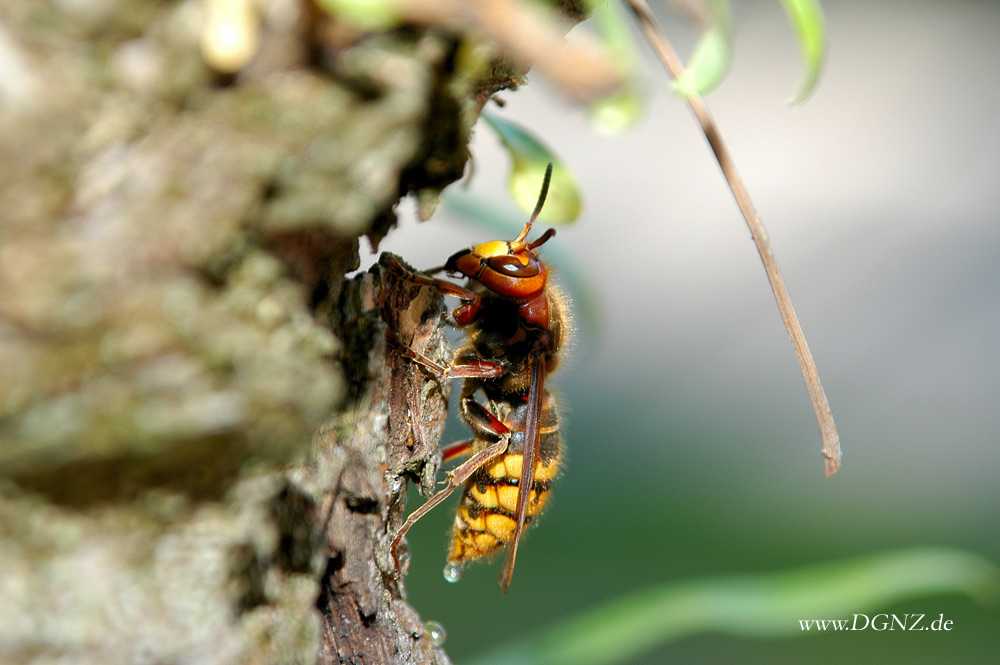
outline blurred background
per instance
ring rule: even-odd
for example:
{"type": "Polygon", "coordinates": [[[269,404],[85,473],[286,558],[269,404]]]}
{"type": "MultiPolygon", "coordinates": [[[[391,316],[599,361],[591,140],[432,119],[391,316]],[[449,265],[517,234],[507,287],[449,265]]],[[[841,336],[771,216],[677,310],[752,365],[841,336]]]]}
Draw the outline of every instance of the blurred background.
{"type": "MultiPolygon", "coordinates": [[[[687,108],[667,91],[666,78],[643,43],[647,112],[639,127],[619,137],[602,137],[591,130],[584,110],[565,101],[539,75],[492,113],[524,125],[547,142],[575,173],[586,199],[584,215],[543,248],[579,305],[577,341],[568,363],[550,380],[565,401],[567,460],[545,514],[522,545],[509,598],[501,595],[496,580],[501,560],[469,567],[459,584],[447,584],[441,576],[456,499],[431,514],[410,532],[409,600],[424,617],[444,624],[449,655],[458,663],[569,615],[645,587],[717,576],[770,572],[909,546],[948,545],[1000,560],[1000,342],[1000,132],[995,121],[1000,103],[1000,5],[988,2],[869,2],[826,0],[829,53],[820,87],[804,107],[787,107],[801,72],[797,44],[778,1],[734,3],[735,49],[731,74],[708,101],[768,229],[840,429],[845,458],[839,475],[825,480],[817,424],[794,356],[754,246],[709,149],[687,108]]],[[[857,632],[768,639],[699,636],[669,644],[631,663],[838,663],[850,658],[918,663],[996,663],[1000,612],[960,596],[934,596],[883,608],[884,612],[942,614],[955,622],[950,633],[857,632]]],[[[444,207],[429,224],[420,225],[410,208],[382,246],[421,268],[438,265],[453,251],[496,235],[444,207]]],[[[482,121],[473,146],[475,169],[469,192],[523,221],[504,191],[509,159],[482,121]]],[[[680,16],[656,6],[666,32],[685,55],[697,36],[680,16]]],[[[454,417],[445,440],[462,439],[465,429],[454,417]]]]}

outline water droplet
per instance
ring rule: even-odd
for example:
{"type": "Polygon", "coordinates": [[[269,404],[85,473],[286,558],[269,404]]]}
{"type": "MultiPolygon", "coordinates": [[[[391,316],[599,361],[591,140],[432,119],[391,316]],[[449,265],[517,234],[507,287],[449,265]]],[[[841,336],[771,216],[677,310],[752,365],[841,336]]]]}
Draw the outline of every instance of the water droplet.
{"type": "Polygon", "coordinates": [[[461,578],[462,570],[461,564],[453,562],[449,562],[445,567],[443,571],[444,578],[449,582],[452,583],[458,582],[461,578]]]}
{"type": "Polygon", "coordinates": [[[443,627],[440,623],[433,621],[427,621],[425,624],[426,634],[431,644],[436,647],[441,647],[444,643],[446,638],[446,634],[443,627]]]}

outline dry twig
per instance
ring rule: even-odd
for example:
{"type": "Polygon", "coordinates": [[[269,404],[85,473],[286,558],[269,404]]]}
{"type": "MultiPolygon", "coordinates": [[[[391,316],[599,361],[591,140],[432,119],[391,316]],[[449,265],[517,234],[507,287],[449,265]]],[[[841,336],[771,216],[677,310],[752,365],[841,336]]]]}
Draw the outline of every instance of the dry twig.
{"type": "MultiPolygon", "coordinates": [[[[703,99],[695,93],[690,93],[686,98],[712,149],[750,230],[766,272],[783,320],[795,350],[820,427],[823,444],[822,448],[827,478],[838,471],[842,456],[837,429],[811,353],[772,250],[766,229],[752,202],[731,155],[703,99]]],[[[646,37],[673,79],[680,79],[684,72],[684,67],[653,16],[645,0],[628,0],[629,6],[637,18],[646,37]]]]}

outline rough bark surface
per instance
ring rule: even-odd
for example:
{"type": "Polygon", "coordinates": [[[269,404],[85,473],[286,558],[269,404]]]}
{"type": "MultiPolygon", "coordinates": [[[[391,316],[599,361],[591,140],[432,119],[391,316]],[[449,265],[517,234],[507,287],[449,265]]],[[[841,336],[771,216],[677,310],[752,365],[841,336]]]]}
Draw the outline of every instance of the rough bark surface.
{"type": "Polygon", "coordinates": [[[437,447],[447,411],[447,386],[392,349],[402,343],[441,362],[450,350],[442,331],[441,305],[439,296],[397,279],[393,272],[377,268],[349,284],[343,307],[348,354],[360,362],[347,370],[358,379],[351,384],[361,389],[351,395],[335,426],[321,430],[317,455],[318,487],[336,488],[324,496],[328,561],[318,605],[323,614],[323,663],[357,662],[448,663],[446,656],[432,645],[417,614],[402,600],[401,581],[394,580],[386,539],[402,521],[407,477],[416,479],[425,494],[432,492],[439,459],[437,447]]]}
{"type": "Polygon", "coordinates": [[[440,299],[379,270],[347,280],[357,266],[360,235],[377,242],[391,227],[399,198],[413,192],[428,215],[440,190],[463,173],[471,124],[491,93],[518,83],[524,72],[497,59],[492,67],[463,70],[457,56],[469,38],[407,25],[369,34],[336,22],[303,0],[228,3],[251,10],[239,20],[252,41],[252,57],[228,73],[210,65],[207,45],[220,3],[211,0],[64,2],[4,0],[0,10],[0,660],[11,663],[313,663],[417,663],[446,663],[391,575],[385,535],[400,522],[407,477],[428,493],[433,487],[447,388],[392,351],[399,341],[445,359],[440,299]]]}

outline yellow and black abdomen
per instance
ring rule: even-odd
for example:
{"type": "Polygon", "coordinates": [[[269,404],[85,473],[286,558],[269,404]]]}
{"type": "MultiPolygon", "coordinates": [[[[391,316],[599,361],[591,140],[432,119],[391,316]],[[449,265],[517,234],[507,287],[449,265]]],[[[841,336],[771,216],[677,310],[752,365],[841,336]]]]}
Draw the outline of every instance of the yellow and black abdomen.
{"type": "MultiPolygon", "coordinates": [[[[519,484],[525,447],[526,404],[521,403],[514,406],[501,404],[497,416],[512,433],[507,451],[486,463],[473,474],[466,484],[455,522],[454,535],[448,561],[457,564],[491,554],[506,545],[513,536],[517,523],[517,511],[520,489],[519,484]]],[[[545,506],[553,480],[559,469],[561,444],[556,400],[545,390],[539,421],[539,445],[526,513],[526,524],[530,524],[545,506]]]]}

